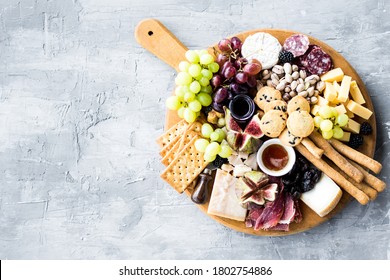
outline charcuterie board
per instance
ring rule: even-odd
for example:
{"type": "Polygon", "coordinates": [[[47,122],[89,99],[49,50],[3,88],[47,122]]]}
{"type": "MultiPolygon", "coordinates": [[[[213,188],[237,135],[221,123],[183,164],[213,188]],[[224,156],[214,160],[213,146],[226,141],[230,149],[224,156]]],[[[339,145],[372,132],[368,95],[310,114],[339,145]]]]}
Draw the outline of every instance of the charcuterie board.
{"type": "MultiPolygon", "coordinates": [[[[135,31],[135,35],[138,43],[163,61],[177,70],[180,61],[184,59],[187,49],[165,26],[158,21],[153,19],[147,19],[139,23],[135,31]]],[[[305,231],[317,226],[328,220],[345,207],[352,197],[348,193],[343,192],[342,198],[334,210],[323,218],[318,215],[303,203],[301,203],[301,209],[303,218],[302,222],[291,224],[289,232],[277,231],[256,231],[251,228],[247,228],[243,222],[241,222],[217,216],[209,215],[212,218],[224,225],[235,230],[249,234],[265,236],[274,236],[289,235],[305,231]]],[[[366,102],[365,106],[374,113],[373,104],[367,91],[362,81],[357,73],[341,54],[323,42],[313,37],[309,36],[311,43],[319,46],[331,56],[333,61],[334,67],[339,67],[343,69],[344,73],[350,76],[360,85],[360,89],[366,102]]],[[[257,32],[266,32],[276,37],[281,42],[296,32],[288,30],[272,29],[258,29],[247,31],[234,35],[243,41],[249,36],[257,32]]],[[[359,148],[359,151],[370,157],[373,157],[376,143],[376,127],[375,112],[369,120],[373,130],[372,134],[366,137],[364,145],[359,148]]],[[[181,120],[175,111],[167,110],[165,125],[165,131],[181,120]]],[[[198,205],[201,210],[207,214],[208,203],[202,205],[198,205]]],[[[189,197],[193,189],[189,188],[184,191],[189,197]]],[[[215,45],[211,45],[210,50],[217,47],[215,45]]]]}

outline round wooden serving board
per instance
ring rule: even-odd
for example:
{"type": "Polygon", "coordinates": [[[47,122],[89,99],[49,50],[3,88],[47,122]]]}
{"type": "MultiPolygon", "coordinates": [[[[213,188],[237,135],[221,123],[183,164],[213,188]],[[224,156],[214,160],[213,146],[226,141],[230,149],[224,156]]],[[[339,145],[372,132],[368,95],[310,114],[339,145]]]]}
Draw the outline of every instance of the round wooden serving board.
{"type": "MultiPolygon", "coordinates": [[[[140,22],[136,28],[135,35],[138,43],[165,62],[177,70],[179,62],[185,59],[185,53],[187,49],[165,26],[155,19],[147,19],[140,22]]],[[[303,219],[301,223],[290,223],[290,231],[286,232],[276,231],[255,231],[251,228],[246,228],[244,222],[237,221],[216,216],[210,215],[213,219],[228,227],[238,231],[250,234],[264,236],[278,236],[289,235],[305,231],[314,227],[328,220],[338,212],[345,207],[352,197],[344,191],[343,195],[339,203],[333,211],[324,218],[320,217],[302,202],[300,202],[303,219]]],[[[335,50],[318,39],[308,36],[311,44],[318,45],[332,57],[335,69],[340,66],[345,74],[350,76],[356,81],[364,96],[367,108],[374,112],[373,104],[367,91],[362,81],[357,73],[349,63],[335,50]]],[[[282,45],[286,38],[293,34],[300,33],[288,30],[268,29],[258,29],[240,33],[235,35],[243,41],[250,35],[259,32],[268,32],[277,38],[282,45]]],[[[376,122],[374,113],[369,121],[373,128],[373,133],[369,136],[365,136],[364,144],[359,150],[368,156],[373,157],[376,143],[376,122]]],[[[167,110],[165,129],[167,129],[179,121],[176,111],[171,111],[167,110]]],[[[207,214],[208,204],[198,205],[201,210],[207,214]]],[[[191,196],[191,190],[186,190],[187,195],[191,196]]],[[[210,47],[211,54],[213,47],[217,48],[217,44],[210,47]]],[[[361,124],[361,119],[354,117],[361,124]]]]}

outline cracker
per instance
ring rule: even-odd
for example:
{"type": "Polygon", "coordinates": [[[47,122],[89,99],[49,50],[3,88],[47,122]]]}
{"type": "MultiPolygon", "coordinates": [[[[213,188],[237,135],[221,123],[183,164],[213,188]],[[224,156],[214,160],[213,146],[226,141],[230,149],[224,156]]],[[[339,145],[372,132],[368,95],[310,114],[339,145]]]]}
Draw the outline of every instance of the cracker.
{"type": "Polygon", "coordinates": [[[191,185],[191,184],[204,169],[208,163],[204,160],[203,153],[199,153],[196,149],[194,143],[197,139],[201,139],[198,135],[192,139],[162,173],[160,177],[168,183],[177,191],[181,193],[187,188],[191,185]]]}
{"type": "Polygon", "coordinates": [[[180,121],[174,125],[163,134],[161,136],[160,135],[156,141],[162,149],[164,147],[172,141],[178,136],[182,134],[183,131],[187,128],[188,124],[185,120],[182,120],[180,121]]]}
{"type": "Polygon", "coordinates": [[[186,133],[181,136],[178,136],[179,139],[178,139],[170,151],[162,158],[161,162],[166,166],[167,166],[176,158],[178,154],[180,154],[183,148],[187,144],[194,138],[198,136],[199,135],[195,132],[191,131],[187,131],[186,133]]]}
{"type": "Polygon", "coordinates": [[[174,146],[182,137],[180,134],[179,136],[177,136],[171,141],[161,149],[159,153],[162,156],[160,157],[164,157],[169,153],[170,153],[171,150],[174,146]]]}

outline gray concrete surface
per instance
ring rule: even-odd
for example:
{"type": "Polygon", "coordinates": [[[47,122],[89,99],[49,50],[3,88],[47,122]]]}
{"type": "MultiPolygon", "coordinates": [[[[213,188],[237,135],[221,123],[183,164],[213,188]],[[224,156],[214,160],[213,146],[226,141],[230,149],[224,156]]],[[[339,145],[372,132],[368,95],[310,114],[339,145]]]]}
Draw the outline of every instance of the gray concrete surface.
{"type": "Polygon", "coordinates": [[[187,197],[179,195],[158,178],[162,168],[154,139],[162,132],[165,113],[164,101],[174,87],[174,71],[138,45],[133,37],[134,27],[142,18],[157,17],[189,48],[203,48],[228,35],[255,28],[287,28],[309,33],[339,50],[355,68],[365,82],[374,102],[378,124],[377,158],[385,165],[380,177],[389,183],[390,126],[389,94],[390,62],[390,3],[384,0],[342,1],[266,1],[232,0],[218,1],[200,0],[196,1],[64,0],[1,0],[0,8],[0,259],[390,259],[390,193],[388,189],[366,207],[353,202],[334,218],[319,227],[298,235],[274,238],[249,236],[226,228],[201,213],[187,197]]]}

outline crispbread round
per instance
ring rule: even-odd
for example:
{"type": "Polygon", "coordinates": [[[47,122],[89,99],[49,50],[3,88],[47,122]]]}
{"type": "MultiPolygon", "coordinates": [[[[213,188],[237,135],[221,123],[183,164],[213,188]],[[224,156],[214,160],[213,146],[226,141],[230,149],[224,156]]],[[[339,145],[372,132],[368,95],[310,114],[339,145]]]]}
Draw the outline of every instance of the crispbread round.
{"type": "Polygon", "coordinates": [[[309,136],[314,129],[314,122],[312,116],[306,111],[293,111],[289,116],[287,120],[287,126],[289,131],[294,135],[301,137],[305,137],[309,136]]]}
{"type": "Polygon", "coordinates": [[[266,103],[268,103],[275,100],[282,100],[282,96],[280,92],[280,91],[268,86],[264,86],[258,91],[255,98],[254,97],[254,101],[258,107],[262,110],[266,109],[265,108],[266,103]]]}
{"type": "Polygon", "coordinates": [[[264,114],[264,115],[261,120],[260,127],[263,132],[269,137],[278,137],[284,129],[286,125],[287,114],[279,110],[271,110],[264,114]]]}
{"type": "Polygon", "coordinates": [[[310,105],[308,101],[303,97],[298,95],[299,96],[296,96],[290,100],[287,106],[287,113],[290,114],[295,111],[305,111],[310,112],[310,105]]]}
{"type": "Polygon", "coordinates": [[[287,112],[287,103],[283,100],[275,100],[268,103],[269,102],[267,102],[264,107],[264,112],[267,112],[271,110],[279,110],[283,112],[287,112]]]}

